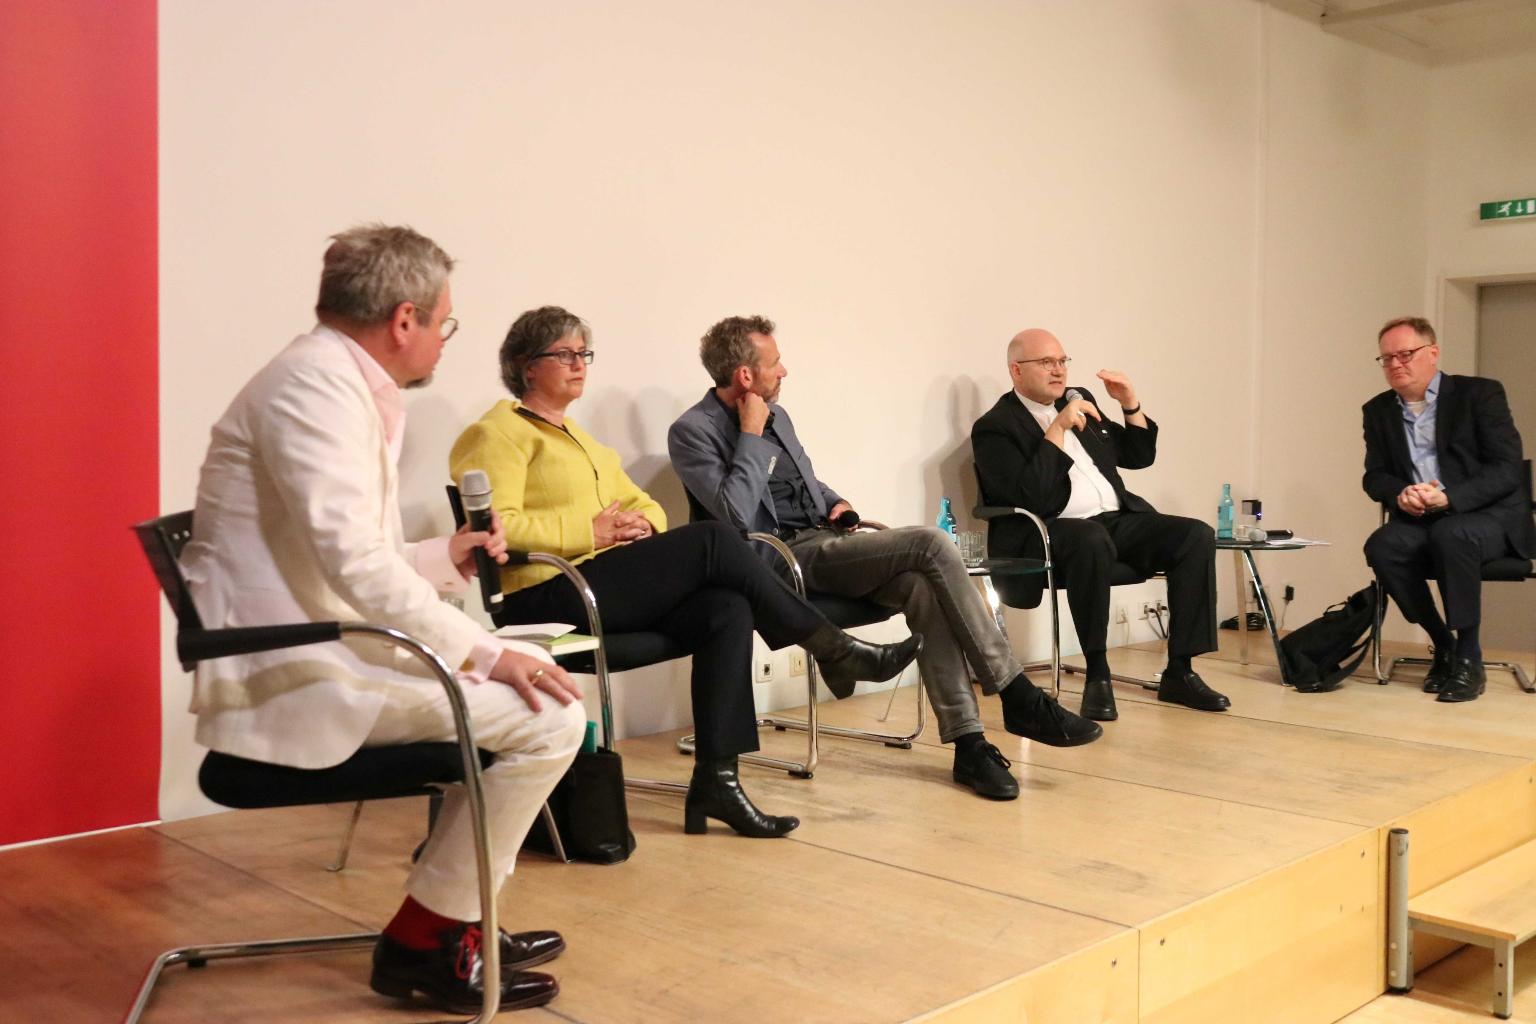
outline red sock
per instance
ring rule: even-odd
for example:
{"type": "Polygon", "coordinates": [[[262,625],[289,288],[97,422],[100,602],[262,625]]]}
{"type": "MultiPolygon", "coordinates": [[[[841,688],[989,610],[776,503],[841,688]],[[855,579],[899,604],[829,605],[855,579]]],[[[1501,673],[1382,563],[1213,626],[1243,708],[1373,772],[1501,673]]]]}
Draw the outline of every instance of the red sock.
{"type": "Polygon", "coordinates": [[[465,922],[439,915],[407,896],[394,917],[384,929],[384,934],[407,948],[418,950],[429,950],[439,948],[442,944],[440,934],[445,930],[459,926],[465,922]]]}

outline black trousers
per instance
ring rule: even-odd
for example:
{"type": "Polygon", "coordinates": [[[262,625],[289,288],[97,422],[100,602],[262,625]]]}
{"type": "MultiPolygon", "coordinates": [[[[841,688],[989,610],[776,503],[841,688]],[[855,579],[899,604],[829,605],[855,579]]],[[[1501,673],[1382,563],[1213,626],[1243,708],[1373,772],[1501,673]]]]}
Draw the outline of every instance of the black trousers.
{"type": "Polygon", "coordinates": [[[1082,651],[1095,654],[1106,650],[1110,599],[1110,569],[1116,561],[1127,563],[1144,576],[1163,571],[1167,575],[1169,612],[1168,647],[1170,655],[1190,657],[1217,649],[1216,628],[1215,538],[1211,526],[1198,520],[1152,512],[1115,512],[1084,519],[1057,518],[1048,524],[1057,586],[1065,588],[1082,651]]]}
{"type": "MultiPolygon", "coordinates": [[[[683,526],[597,555],[579,566],[596,598],[605,632],[655,631],[666,635],[692,654],[691,694],[699,760],[723,758],[759,749],[750,665],[753,629],[774,649],[802,641],[830,622],[817,610],[803,601],[758,557],[738,531],[720,522],[706,522],[683,526]]],[[[574,586],[562,575],[535,586],[506,595],[499,620],[506,623],[551,621],[585,623],[585,609],[574,586]]]]}
{"type": "Polygon", "coordinates": [[[1436,613],[1426,580],[1433,577],[1438,583],[1447,627],[1454,630],[1473,628],[1480,624],[1481,563],[1503,556],[1509,547],[1504,529],[1490,513],[1480,512],[1438,514],[1420,519],[1394,518],[1370,535],[1364,548],[1368,564],[1410,623],[1435,622],[1436,613]]]}

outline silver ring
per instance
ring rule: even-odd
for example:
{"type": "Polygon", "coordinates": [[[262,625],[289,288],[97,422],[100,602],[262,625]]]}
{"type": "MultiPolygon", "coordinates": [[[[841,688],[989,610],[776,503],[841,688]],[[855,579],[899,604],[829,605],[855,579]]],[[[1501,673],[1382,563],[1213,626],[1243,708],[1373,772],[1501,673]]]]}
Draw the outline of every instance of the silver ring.
{"type": "Polygon", "coordinates": [[[541,668],[532,674],[529,681],[533,682],[545,674],[545,669],[541,668]]]}

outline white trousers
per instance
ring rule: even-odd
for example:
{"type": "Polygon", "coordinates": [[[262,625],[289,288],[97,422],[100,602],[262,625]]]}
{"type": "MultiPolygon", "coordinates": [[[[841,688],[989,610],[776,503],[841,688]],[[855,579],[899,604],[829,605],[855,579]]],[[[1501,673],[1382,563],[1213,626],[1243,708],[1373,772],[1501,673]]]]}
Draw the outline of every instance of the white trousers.
{"type": "MultiPolygon", "coordinates": [[[[586,712],[580,701],[564,706],[541,692],[542,709],[534,713],[510,686],[494,681],[462,684],[477,747],[495,753],[495,762],[482,772],[494,877],[497,891],[512,871],[519,848],[546,798],[573,760],[585,735],[586,712]]],[[[406,891],[419,903],[438,914],[463,921],[477,921],[481,915],[471,816],[462,785],[447,788],[442,809],[427,845],[407,880],[406,891]]],[[[436,683],[396,683],[364,746],[457,740],[448,698],[436,683]]]]}

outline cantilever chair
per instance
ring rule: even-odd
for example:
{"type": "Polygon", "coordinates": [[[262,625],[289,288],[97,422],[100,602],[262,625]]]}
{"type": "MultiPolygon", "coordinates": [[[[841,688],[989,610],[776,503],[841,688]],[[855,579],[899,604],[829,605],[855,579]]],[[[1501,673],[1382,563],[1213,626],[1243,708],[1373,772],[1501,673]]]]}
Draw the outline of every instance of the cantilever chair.
{"type": "MultiPolygon", "coordinates": [[[[906,733],[889,733],[846,727],[821,725],[818,712],[818,672],[814,658],[806,658],[807,677],[807,714],[804,720],[773,714],[759,716],[758,728],[771,727],[777,731],[799,731],[807,734],[806,760],[796,763],[759,755],[742,755],[741,759],[752,763],[786,770],[795,777],[811,778],[819,759],[819,737],[823,735],[878,743],[898,749],[909,749],[925,730],[924,690],[920,678],[916,690],[916,714],[913,729],[906,733]]],[[[795,591],[841,629],[848,629],[884,622],[896,614],[895,610],[864,599],[807,591],[800,565],[790,549],[780,538],[768,533],[748,532],[745,538],[768,545],[782,561],[795,591]]],[[[702,522],[715,518],[685,487],[692,522],[702,522]]],[[[678,750],[692,753],[694,737],[689,735],[678,739],[678,750]]],[[[886,525],[870,520],[862,520],[859,529],[884,530],[886,525]]],[[[899,683],[892,687],[886,713],[888,717],[899,683]]]]}
{"type": "MultiPolygon", "coordinates": [[[[1029,518],[1040,538],[1043,558],[1047,565],[1045,584],[1039,594],[1031,595],[1028,590],[1013,586],[1006,577],[1000,577],[996,588],[990,579],[986,583],[989,598],[995,593],[1000,601],[1007,606],[1027,610],[1037,607],[1049,591],[1053,636],[1059,636],[1058,592],[1055,586],[1049,530],[1042,518],[1021,507],[991,505],[987,500],[973,466],[973,473],[977,482],[978,505],[971,511],[974,517],[987,523],[1011,516],[1023,516],[1029,518]]],[[[1110,587],[1141,584],[1162,574],[1144,575],[1130,565],[1117,560],[1110,568],[1110,587]]],[[[1085,674],[1085,668],[1061,663],[1058,648],[1053,648],[1052,661],[1034,663],[1025,667],[1030,670],[1052,667],[1053,695],[1058,695],[1059,673],[1085,674]]],[[[1111,679],[1138,685],[1147,690],[1157,690],[1158,681],[1112,672],[1111,679]]],[[[1000,609],[997,613],[999,628],[1003,628],[1000,609]]]]}
{"type": "MultiPolygon", "coordinates": [[[[688,652],[664,634],[652,631],[604,632],[595,596],[580,571],[566,559],[547,553],[508,550],[508,564],[541,564],[553,566],[572,583],[586,608],[587,633],[598,640],[595,650],[569,655],[561,664],[569,671],[596,676],[598,681],[601,724],[601,746],[611,747],[614,735],[610,673],[636,669],[687,656],[688,652]]],[[[484,606],[498,626],[512,624],[498,619],[497,613],[502,597],[499,578],[479,577],[479,586],[484,606]]],[[[625,778],[625,788],[654,792],[687,793],[687,783],[634,778],[625,778]]],[[[450,483],[446,489],[456,525],[463,526],[466,520],[458,488],[450,483]]]]}
{"type": "MultiPolygon", "coordinates": [[[[1382,582],[1373,579],[1377,608],[1372,630],[1372,648],[1373,666],[1378,684],[1386,685],[1399,665],[1429,666],[1433,659],[1418,657],[1392,657],[1382,669],[1381,629],[1386,609],[1386,595],[1382,582]]],[[[1522,582],[1536,577],[1531,560],[1510,556],[1487,561],[1481,567],[1481,577],[1484,582],[1522,582]]],[[[1484,668],[1500,668],[1511,672],[1520,688],[1527,693],[1536,693],[1536,687],[1519,662],[1501,661],[1484,661],[1484,668]]],[[[1532,501],[1532,460],[1524,460],[1522,479],[1526,504],[1536,514],[1536,502],[1532,501]]],[[[1381,510],[1381,525],[1385,525],[1391,518],[1391,509],[1384,505],[1381,510]]],[[[1432,574],[1427,579],[1436,579],[1432,574]]]]}
{"type": "MultiPolygon", "coordinates": [[[[135,532],[178,621],[177,652],[183,668],[190,671],[198,662],[233,655],[330,642],[357,635],[380,639],[406,650],[429,669],[447,693],[459,741],[362,748],[338,766],[309,770],[260,762],[215,752],[206,754],[199,772],[199,787],[214,802],[237,808],[279,807],[428,795],[452,784],[464,784],[474,832],[482,927],[487,935],[498,935],[496,899],[481,773],[493,756],[476,748],[472,727],[452,669],[426,644],[394,628],[358,622],[321,622],[218,629],[204,629],[180,569],[178,558],[192,534],[192,512],[185,511],[135,525],[135,532]]],[[[124,1023],[137,1024],[164,969],[180,963],[196,968],[215,960],[370,947],[379,940],[380,932],[366,932],[316,937],[268,940],[183,947],[163,952],[151,966],[124,1023]]],[[[499,1009],[500,987],[486,984],[481,1011],[469,1024],[489,1022],[499,1009]]],[[[500,971],[498,942],[487,942],[481,952],[486,977],[496,978],[500,971]]]]}

